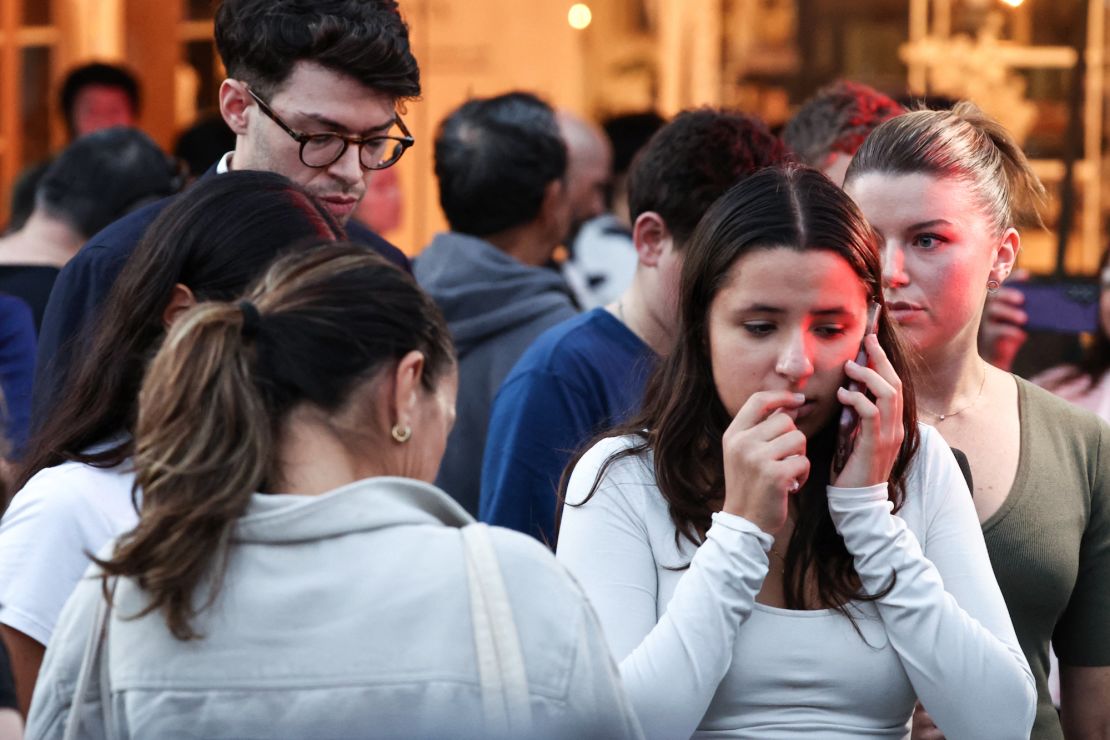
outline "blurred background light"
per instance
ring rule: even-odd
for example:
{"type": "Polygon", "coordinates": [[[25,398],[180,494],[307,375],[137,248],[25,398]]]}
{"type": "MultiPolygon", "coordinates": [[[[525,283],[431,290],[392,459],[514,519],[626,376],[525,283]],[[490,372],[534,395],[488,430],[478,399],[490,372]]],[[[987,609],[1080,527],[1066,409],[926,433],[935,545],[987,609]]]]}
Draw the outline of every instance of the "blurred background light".
{"type": "Polygon", "coordinates": [[[588,27],[592,20],[592,13],[588,5],[581,3],[577,3],[572,5],[568,12],[568,22],[571,27],[577,30],[582,30],[588,27]]]}

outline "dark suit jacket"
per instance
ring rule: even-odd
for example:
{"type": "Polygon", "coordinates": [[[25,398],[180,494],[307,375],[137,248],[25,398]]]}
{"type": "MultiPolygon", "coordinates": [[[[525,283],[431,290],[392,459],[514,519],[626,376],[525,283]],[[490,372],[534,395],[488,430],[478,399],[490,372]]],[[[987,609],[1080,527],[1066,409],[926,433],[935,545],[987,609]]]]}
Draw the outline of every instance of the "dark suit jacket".
{"type": "MultiPolygon", "coordinates": [[[[58,392],[72,362],[75,347],[81,337],[86,335],[124,264],[149,226],[174,197],[169,197],[148,205],[114,222],[90,239],[58,275],[45,310],[38,341],[32,409],[32,425],[39,424],[58,397],[58,392]]],[[[411,273],[411,265],[407,257],[394,246],[354,220],[346,225],[347,237],[354,242],[364,244],[411,273]]],[[[214,167],[204,177],[214,176],[214,167]]]]}

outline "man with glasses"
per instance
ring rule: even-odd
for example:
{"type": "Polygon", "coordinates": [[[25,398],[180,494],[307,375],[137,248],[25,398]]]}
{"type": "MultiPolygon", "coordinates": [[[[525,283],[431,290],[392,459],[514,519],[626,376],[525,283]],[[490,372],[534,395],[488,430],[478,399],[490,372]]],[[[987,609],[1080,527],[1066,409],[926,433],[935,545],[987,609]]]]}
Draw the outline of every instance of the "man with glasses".
{"type": "MultiPolygon", "coordinates": [[[[398,106],[420,94],[419,68],[409,46],[408,31],[394,0],[223,0],[215,17],[215,40],[228,75],[219,89],[220,113],[236,136],[235,147],[205,177],[236,169],[268,170],[286,176],[316,196],[354,242],[363,243],[408,271],[410,263],[400,251],[350,218],[376,171],[394,165],[414,140],[398,113],[398,106]]],[[[90,331],[99,309],[132,249],[167,202],[162,201],[123,218],[93,237],[59,275],[45,313],[38,351],[32,422],[44,414],[65,376],[71,354],[90,331]]]]}

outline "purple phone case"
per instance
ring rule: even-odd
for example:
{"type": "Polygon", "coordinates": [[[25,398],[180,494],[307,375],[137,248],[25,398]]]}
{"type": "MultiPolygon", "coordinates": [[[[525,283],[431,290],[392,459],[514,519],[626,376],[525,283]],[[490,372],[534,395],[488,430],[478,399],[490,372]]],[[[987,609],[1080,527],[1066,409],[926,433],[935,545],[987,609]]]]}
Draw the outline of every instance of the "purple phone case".
{"type": "Polygon", "coordinates": [[[1097,331],[1099,323],[1099,286],[1093,282],[1071,281],[1056,281],[1052,282],[1025,282],[1013,283],[1008,286],[1021,291],[1025,297],[1023,309],[1028,317],[1026,329],[1069,333],[1090,332],[1097,331]]]}

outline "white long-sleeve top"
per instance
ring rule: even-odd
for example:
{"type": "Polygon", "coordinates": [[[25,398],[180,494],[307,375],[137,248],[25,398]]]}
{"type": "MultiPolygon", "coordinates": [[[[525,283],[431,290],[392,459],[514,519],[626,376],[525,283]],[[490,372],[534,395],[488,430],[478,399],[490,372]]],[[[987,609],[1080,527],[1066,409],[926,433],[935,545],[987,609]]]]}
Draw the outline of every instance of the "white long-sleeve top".
{"type": "MultiPolygon", "coordinates": [[[[885,484],[863,489],[828,488],[829,511],[851,554],[866,594],[882,592],[896,572],[895,586],[878,601],[850,603],[859,631],[837,610],[794,611],[755,603],[767,569],[772,537],[742,517],[717,512],[700,548],[675,537],[676,529],[653,477],[651,455],[621,458],[608,468],[594,496],[582,506],[565,506],[556,555],[578,579],[597,611],[632,703],[648,738],[723,737],[772,739],[810,736],[823,738],[905,738],[915,699],[919,698],[949,740],[1028,738],[1036,705],[1035,686],[993,574],[969,490],[947,445],[935,430],[921,424],[921,446],[908,474],[905,504],[892,515],[885,484]]],[[[582,502],[609,455],[635,443],[631,436],[600,441],[578,463],[569,482],[567,504],[582,502]]]]}

